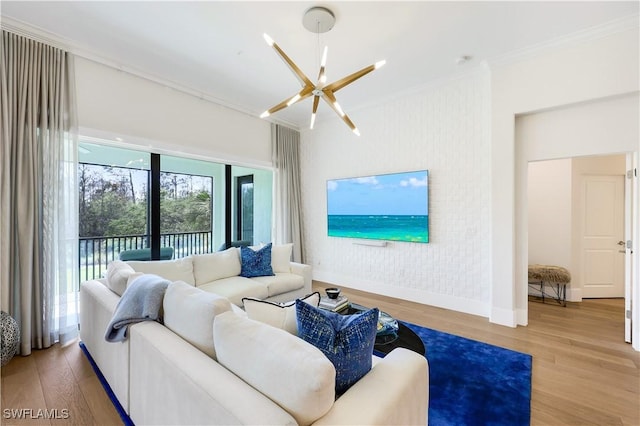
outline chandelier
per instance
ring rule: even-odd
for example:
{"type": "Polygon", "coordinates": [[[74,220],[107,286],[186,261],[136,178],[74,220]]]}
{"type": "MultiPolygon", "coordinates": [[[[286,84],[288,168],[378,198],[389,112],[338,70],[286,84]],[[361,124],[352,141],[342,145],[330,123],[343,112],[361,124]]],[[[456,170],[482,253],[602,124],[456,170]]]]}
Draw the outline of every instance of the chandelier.
{"type": "MultiPolygon", "coordinates": [[[[321,98],[329,105],[355,134],[359,136],[360,132],[338,103],[335,93],[365,75],[384,65],[386,61],[382,60],[340,79],[326,85],[326,64],[328,47],[325,46],[320,64],[320,68],[316,84],[311,81],[302,71],[268,35],[263,34],[267,44],[272,47],[293,73],[299,81],[302,87],[299,92],[277,104],[261,114],[261,118],[267,117],[281,110],[305,99],[313,96],[313,103],[310,124],[310,129],[313,129],[319,102],[321,98]]],[[[329,31],[335,23],[335,17],[331,11],[322,7],[314,7],[306,11],[303,20],[303,24],[307,30],[320,34],[329,31]]]]}

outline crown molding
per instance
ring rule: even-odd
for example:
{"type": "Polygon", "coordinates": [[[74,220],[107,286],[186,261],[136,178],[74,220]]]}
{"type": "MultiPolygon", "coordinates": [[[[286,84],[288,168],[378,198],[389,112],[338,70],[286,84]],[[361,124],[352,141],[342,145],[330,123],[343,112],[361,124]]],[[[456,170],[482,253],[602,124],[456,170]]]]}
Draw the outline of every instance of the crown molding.
{"type": "MultiPolygon", "coordinates": [[[[440,78],[403,91],[390,96],[382,101],[388,102],[408,95],[431,90],[476,73],[486,71],[486,65],[490,68],[503,66],[531,58],[548,51],[577,45],[640,27],[640,15],[636,14],[614,20],[583,30],[561,36],[551,40],[521,49],[483,61],[482,63],[462,72],[440,78]]],[[[132,67],[105,56],[81,44],[27,23],[11,18],[2,16],[1,21],[3,29],[28,38],[68,51],[77,56],[135,76],[212,103],[258,119],[261,112],[251,111],[228,100],[218,98],[210,94],[204,93],[190,87],[132,67]]],[[[271,116],[265,121],[286,126],[299,131],[303,128],[299,124],[271,116]]],[[[358,106],[352,113],[381,104],[381,99],[374,103],[358,106]]],[[[323,119],[319,117],[318,124],[331,120],[330,116],[323,119]]]]}
{"type": "Polygon", "coordinates": [[[558,37],[545,42],[540,43],[486,60],[490,66],[502,66],[511,64],[534,57],[544,52],[575,46],[606,37],[614,34],[640,28],[640,15],[637,14],[620,18],[595,26],[558,37]]]}
{"type": "MultiPolygon", "coordinates": [[[[582,44],[609,36],[618,33],[638,28],[640,27],[640,15],[636,14],[614,20],[583,30],[561,36],[551,40],[514,51],[487,60],[483,60],[475,64],[471,64],[465,69],[450,75],[444,76],[398,92],[376,101],[361,105],[356,108],[350,108],[350,114],[354,114],[360,111],[364,110],[413,95],[429,92],[467,78],[490,73],[492,68],[511,64],[534,57],[546,52],[582,44]]],[[[318,118],[316,123],[320,124],[337,119],[338,117],[328,117],[318,118]]]]}
{"type": "MultiPolygon", "coordinates": [[[[249,110],[228,100],[219,98],[207,93],[201,92],[193,88],[118,62],[95,51],[84,45],[19,20],[8,17],[1,16],[2,29],[13,33],[69,52],[78,57],[115,69],[197,98],[250,116],[258,119],[261,112],[249,110]]],[[[274,119],[270,117],[267,121],[293,128],[299,130],[298,124],[283,120],[274,119]]]]}

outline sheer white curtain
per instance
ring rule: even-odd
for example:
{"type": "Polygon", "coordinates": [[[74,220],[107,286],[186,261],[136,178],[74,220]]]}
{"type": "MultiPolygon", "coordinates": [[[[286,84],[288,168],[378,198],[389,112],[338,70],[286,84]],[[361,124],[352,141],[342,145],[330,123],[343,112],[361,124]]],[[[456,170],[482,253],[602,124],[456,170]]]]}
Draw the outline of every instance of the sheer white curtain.
{"type": "Polygon", "coordinates": [[[3,30],[0,57],[0,91],[1,147],[0,198],[2,202],[0,247],[1,307],[17,320],[21,332],[20,354],[29,355],[32,349],[48,347],[58,341],[64,344],[77,336],[78,288],[78,269],[77,146],[73,56],[64,51],[3,30]]]}
{"type": "Polygon", "coordinates": [[[274,239],[275,243],[293,243],[293,261],[304,263],[303,217],[302,217],[300,169],[299,150],[300,136],[299,132],[276,124],[272,124],[272,160],[276,168],[276,191],[275,202],[276,234],[274,239]]]}

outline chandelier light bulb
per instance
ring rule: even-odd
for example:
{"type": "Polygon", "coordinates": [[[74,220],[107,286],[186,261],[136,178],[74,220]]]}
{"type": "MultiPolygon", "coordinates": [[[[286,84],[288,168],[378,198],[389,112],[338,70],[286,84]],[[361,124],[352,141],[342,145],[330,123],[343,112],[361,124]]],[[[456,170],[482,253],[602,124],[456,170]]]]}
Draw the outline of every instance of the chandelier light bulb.
{"type": "Polygon", "coordinates": [[[328,46],[325,46],[322,57],[321,62],[321,67],[324,67],[326,64],[328,50],[328,46]]]}
{"type": "Polygon", "coordinates": [[[267,111],[263,112],[260,116],[260,118],[265,118],[269,116],[270,116],[270,115],[269,111],[267,111]]]}
{"type": "Polygon", "coordinates": [[[338,112],[341,117],[344,117],[345,114],[341,107],[338,103],[339,102],[334,102],[334,106],[335,108],[338,112]]]}
{"type": "Polygon", "coordinates": [[[386,60],[382,60],[380,61],[375,63],[374,68],[377,69],[381,67],[386,64],[386,60]]]}
{"type": "Polygon", "coordinates": [[[360,133],[358,129],[356,128],[353,129],[354,134],[357,134],[355,135],[360,136],[360,133]]]}
{"type": "Polygon", "coordinates": [[[316,117],[316,113],[312,113],[310,125],[310,129],[313,129],[314,127],[314,125],[316,117]]]}
{"type": "Polygon", "coordinates": [[[295,96],[290,99],[287,103],[287,106],[290,106],[296,102],[301,98],[300,94],[296,94],[295,96]]]}
{"type": "Polygon", "coordinates": [[[269,46],[273,46],[275,42],[274,41],[270,36],[265,33],[264,32],[263,36],[265,40],[269,46]]]}

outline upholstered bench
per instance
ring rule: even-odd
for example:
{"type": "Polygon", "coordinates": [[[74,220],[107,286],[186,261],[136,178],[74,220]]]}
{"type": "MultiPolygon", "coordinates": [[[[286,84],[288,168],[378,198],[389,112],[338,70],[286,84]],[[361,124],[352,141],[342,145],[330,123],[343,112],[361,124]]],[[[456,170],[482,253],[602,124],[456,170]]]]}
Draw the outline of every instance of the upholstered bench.
{"type": "Polygon", "coordinates": [[[544,303],[546,297],[552,298],[560,304],[566,307],[566,286],[570,285],[571,277],[570,273],[566,268],[552,265],[547,265],[533,264],[528,266],[528,283],[529,287],[538,291],[541,293],[542,301],[544,303]],[[549,286],[551,293],[547,291],[545,286],[549,286]]]}

